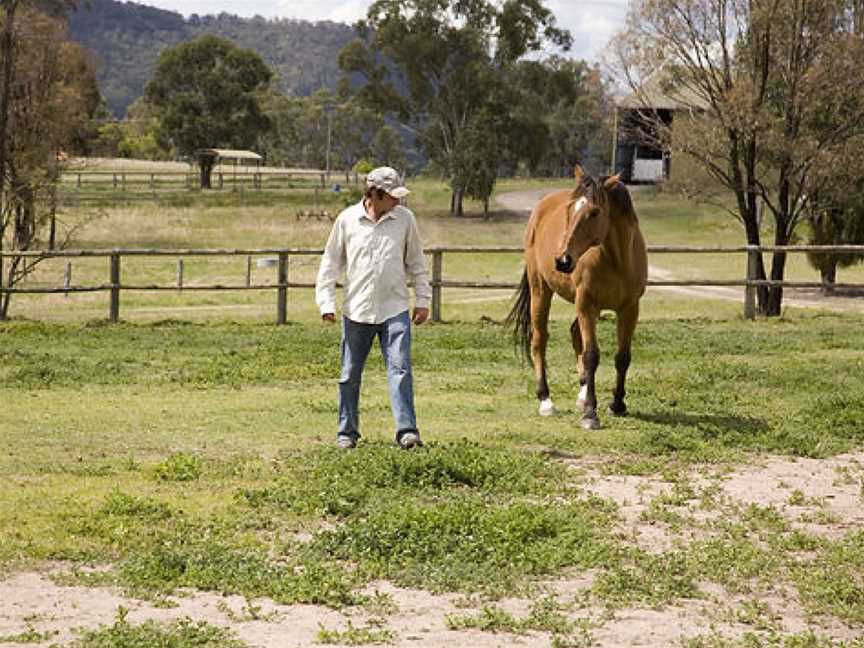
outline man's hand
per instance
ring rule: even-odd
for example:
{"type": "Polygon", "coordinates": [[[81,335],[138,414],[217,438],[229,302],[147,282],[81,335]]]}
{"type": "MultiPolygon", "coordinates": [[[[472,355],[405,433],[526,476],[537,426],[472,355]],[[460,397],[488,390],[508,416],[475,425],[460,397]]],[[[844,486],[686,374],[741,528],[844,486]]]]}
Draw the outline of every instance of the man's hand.
{"type": "Polygon", "coordinates": [[[429,308],[415,308],[413,312],[413,321],[415,325],[420,325],[424,323],[428,318],[429,314],[429,308]]]}
{"type": "Polygon", "coordinates": [[[320,317],[322,317],[322,321],[329,323],[335,323],[336,319],[334,313],[325,313],[320,317]]]}

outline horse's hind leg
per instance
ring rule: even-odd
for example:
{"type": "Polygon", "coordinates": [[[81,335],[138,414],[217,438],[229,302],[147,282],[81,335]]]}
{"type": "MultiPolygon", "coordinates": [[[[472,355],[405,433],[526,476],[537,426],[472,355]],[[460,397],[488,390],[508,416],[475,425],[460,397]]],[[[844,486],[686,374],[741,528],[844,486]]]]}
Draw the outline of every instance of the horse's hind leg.
{"type": "Polygon", "coordinates": [[[580,388],[579,394],[577,400],[577,406],[581,408],[584,407],[584,403],[587,395],[586,377],[582,355],[583,353],[583,346],[582,339],[579,327],[579,320],[578,316],[573,322],[570,329],[571,341],[576,358],[577,368],[577,372],[579,376],[580,388]]]}
{"type": "Polygon", "coordinates": [[[631,359],[631,344],[633,335],[638,319],[639,308],[638,303],[617,313],[617,328],[618,348],[615,359],[616,372],[617,376],[615,389],[613,393],[613,401],[609,407],[609,413],[616,416],[624,416],[628,412],[624,400],[626,393],[625,387],[626,375],[631,359]]]}
{"type": "Polygon", "coordinates": [[[531,339],[531,358],[534,369],[537,388],[536,394],[539,401],[539,415],[548,416],[555,414],[555,408],[550,396],[546,373],[546,351],[548,340],[548,319],[552,296],[551,290],[541,281],[531,284],[531,307],[530,311],[532,332],[531,339]]]}

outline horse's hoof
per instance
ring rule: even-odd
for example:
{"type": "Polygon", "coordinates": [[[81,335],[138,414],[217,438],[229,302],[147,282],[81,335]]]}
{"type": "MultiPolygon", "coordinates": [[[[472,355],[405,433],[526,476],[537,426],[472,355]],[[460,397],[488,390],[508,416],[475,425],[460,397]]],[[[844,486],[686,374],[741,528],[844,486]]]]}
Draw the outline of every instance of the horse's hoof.
{"type": "Polygon", "coordinates": [[[619,406],[617,406],[613,403],[614,404],[610,404],[607,410],[610,415],[618,417],[622,417],[626,416],[628,412],[626,407],[623,403],[619,406]]]}
{"type": "Polygon", "coordinates": [[[600,420],[596,417],[583,417],[581,420],[581,425],[583,429],[591,431],[592,430],[597,430],[601,428],[600,420]]]}
{"type": "Polygon", "coordinates": [[[555,415],[557,411],[551,399],[545,399],[540,403],[538,412],[540,416],[546,417],[555,415]]]}

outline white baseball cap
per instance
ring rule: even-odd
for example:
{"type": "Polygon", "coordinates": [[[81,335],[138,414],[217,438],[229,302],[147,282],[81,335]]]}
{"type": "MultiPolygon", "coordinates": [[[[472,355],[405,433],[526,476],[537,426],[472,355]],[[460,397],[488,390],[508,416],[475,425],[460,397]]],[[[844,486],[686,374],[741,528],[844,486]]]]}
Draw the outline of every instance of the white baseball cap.
{"type": "Polygon", "coordinates": [[[376,168],[369,173],[366,178],[366,184],[367,188],[375,188],[383,190],[389,195],[395,198],[400,199],[408,195],[410,192],[404,185],[403,181],[398,172],[393,168],[384,166],[376,168]]]}

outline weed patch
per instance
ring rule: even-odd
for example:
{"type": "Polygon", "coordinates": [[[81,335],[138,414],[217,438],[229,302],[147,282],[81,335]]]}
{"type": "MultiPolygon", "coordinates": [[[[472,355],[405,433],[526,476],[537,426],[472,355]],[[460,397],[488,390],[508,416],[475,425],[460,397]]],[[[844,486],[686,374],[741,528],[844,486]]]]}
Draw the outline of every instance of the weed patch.
{"type": "Polygon", "coordinates": [[[71,644],[71,648],[152,648],[156,646],[167,648],[245,648],[246,644],[234,638],[229,631],[203,622],[198,622],[185,618],[164,626],[149,621],[139,625],[132,625],[127,620],[128,610],[120,607],[115,622],[109,626],[102,626],[96,630],[84,632],[79,639],[71,644]]]}
{"type": "Polygon", "coordinates": [[[607,560],[615,547],[605,532],[611,521],[610,514],[600,503],[593,501],[564,505],[550,504],[494,504],[477,497],[464,496],[446,502],[423,506],[415,502],[405,502],[383,510],[377,509],[362,517],[349,519],[342,527],[321,533],[314,543],[318,550],[337,559],[356,562],[362,572],[373,578],[385,578],[406,586],[420,587],[436,591],[483,590],[495,593],[511,590],[527,577],[548,574],[567,566],[589,568],[607,560]]]}
{"type": "Polygon", "coordinates": [[[543,460],[540,456],[524,452],[484,446],[463,440],[455,443],[430,443],[420,452],[403,453],[389,444],[377,443],[364,444],[361,450],[347,453],[334,448],[323,448],[313,452],[283,457],[282,462],[289,472],[272,485],[258,489],[247,489],[242,494],[243,499],[254,506],[270,505],[299,513],[344,516],[355,514],[369,503],[414,498],[436,499],[464,491],[481,492],[490,495],[524,495],[554,492],[563,487],[565,471],[563,467],[543,460]]]}

